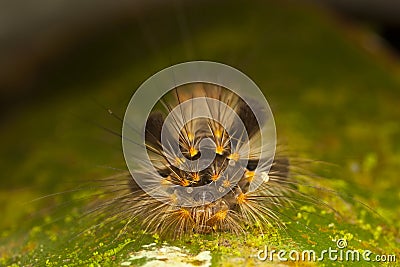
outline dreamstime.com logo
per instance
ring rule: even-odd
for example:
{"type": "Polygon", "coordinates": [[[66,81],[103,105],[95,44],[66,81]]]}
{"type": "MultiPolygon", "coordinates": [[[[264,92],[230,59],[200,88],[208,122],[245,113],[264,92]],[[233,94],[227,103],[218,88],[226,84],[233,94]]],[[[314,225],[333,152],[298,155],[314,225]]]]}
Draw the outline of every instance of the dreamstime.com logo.
{"type": "Polygon", "coordinates": [[[285,262],[289,261],[298,262],[298,261],[317,262],[327,260],[331,261],[354,262],[359,262],[363,261],[368,262],[382,262],[391,263],[396,262],[396,255],[392,254],[382,254],[380,255],[374,254],[369,250],[365,250],[361,252],[357,250],[350,250],[346,249],[347,245],[347,239],[338,239],[334,248],[330,247],[327,249],[323,250],[319,253],[314,250],[305,250],[301,251],[293,250],[288,251],[286,250],[269,250],[267,245],[265,245],[264,249],[258,251],[257,256],[258,260],[263,261],[276,261],[285,262]]]}

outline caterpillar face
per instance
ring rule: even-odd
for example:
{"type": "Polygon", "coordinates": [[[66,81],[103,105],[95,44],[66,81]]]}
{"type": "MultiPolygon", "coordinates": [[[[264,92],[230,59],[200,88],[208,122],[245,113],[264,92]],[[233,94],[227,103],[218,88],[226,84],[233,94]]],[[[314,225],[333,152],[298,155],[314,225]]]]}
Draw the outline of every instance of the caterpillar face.
{"type": "MultiPolygon", "coordinates": [[[[177,236],[187,233],[205,233],[216,230],[238,233],[243,232],[246,225],[254,224],[262,228],[268,224],[281,223],[277,210],[286,204],[292,188],[282,185],[281,181],[288,179],[289,160],[282,158],[275,158],[275,130],[272,114],[263,96],[259,99],[250,88],[246,88],[250,93],[240,96],[240,92],[245,92],[243,80],[235,85],[243,89],[234,91],[223,86],[223,82],[216,84],[208,80],[204,82],[182,82],[166,92],[153,104],[148,115],[144,121],[140,113],[143,103],[131,101],[124,119],[123,138],[125,158],[131,174],[129,198],[126,198],[133,218],[138,218],[147,231],[177,236]],[[139,125],[142,120],[143,130],[133,127],[139,125]],[[144,145],[140,147],[141,137],[144,145]]],[[[179,73],[176,69],[173,74],[179,78],[179,73]]],[[[133,97],[141,94],[140,90],[133,97]]]]}

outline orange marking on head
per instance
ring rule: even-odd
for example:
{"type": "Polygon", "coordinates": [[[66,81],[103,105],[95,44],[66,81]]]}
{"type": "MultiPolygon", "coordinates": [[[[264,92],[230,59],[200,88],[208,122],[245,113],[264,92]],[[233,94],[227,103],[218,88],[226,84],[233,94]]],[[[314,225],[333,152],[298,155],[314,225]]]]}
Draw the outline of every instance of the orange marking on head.
{"type": "Polygon", "coordinates": [[[211,178],[212,181],[217,181],[220,177],[220,175],[216,173],[212,175],[211,178]]]}
{"type": "Polygon", "coordinates": [[[223,155],[224,150],[223,146],[219,145],[218,145],[215,150],[216,153],[220,155],[223,155]]]}
{"type": "Polygon", "coordinates": [[[181,181],[181,185],[185,187],[190,185],[190,181],[186,179],[182,179],[181,181]]]}
{"type": "Polygon", "coordinates": [[[198,152],[199,151],[195,148],[194,147],[190,147],[189,149],[189,153],[191,157],[194,157],[198,152]]]}
{"type": "Polygon", "coordinates": [[[246,170],[245,174],[245,178],[250,182],[254,179],[255,173],[256,172],[252,171],[246,170]]]}
{"type": "Polygon", "coordinates": [[[237,200],[238,204],[242,204],[246,202],[247,202],[247,198],[245,194],[241,193],[240,193],[237,198],[237,200]]]}
{"type": "Polygon", "coordinates": [[[214,216],[215,219],[221,221],[225,219],[228,213],[228,210],[221,210],[217,212],[216,212],[214,216]]]}
{"type": "Polygon", "coordinates": [[[200,181],[200,177],[199,173],[194,173],[192,176],[192,180],[197,182],[200,181]]]}
{"type": "Polygon", "coordinates": [[[179,211],[179,215],[183,217],[184,218],[188,218],[190,217],[190,213],[188,209],[182,208],[180,208],[179,211]]]}

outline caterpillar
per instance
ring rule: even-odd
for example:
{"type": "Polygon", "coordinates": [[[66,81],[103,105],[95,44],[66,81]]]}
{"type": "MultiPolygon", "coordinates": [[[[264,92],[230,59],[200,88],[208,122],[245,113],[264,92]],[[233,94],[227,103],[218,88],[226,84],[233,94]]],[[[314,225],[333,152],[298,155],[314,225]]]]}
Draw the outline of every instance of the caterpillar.
{"type": "MultiPolygon", "coordinates": [[[[118,179],[124,178],[121,188],[113,191],[112,197],[101,204],[96,204],[95,211],[108,211],[110,219],[126,220],[128,224],[135,221],[147,232],[178,238],[186,234],[225,231],[243,235],[246,231],[246,227],[250,225],[256,226],[262,233],[270,225],[285,227],[280,209],[293,206],[301,194],[296,188],[297,182],[290,175],[290,158],[280,155],[275,155],[275,126],[271,110],[262,94],[247,76],[232,68],[222,64],[211,62],[190,62],[174,66],[157,74],[147,81],[136,92],[127,109],[123,122],[122,138],[125,158],[130,172],[122,174],[118,179]],[[228,81],[235,80],[235,75],[239,77],[234,85],[237,92],[223,85],[228,81]],[[155,104],[142,97],[154,94],[155,104]]],[[[319,203],[310,197],[303,196],[308,202],[319,203]]],[[[110,185],[115,188],[115,180],[111,179],[110,185]]]]}

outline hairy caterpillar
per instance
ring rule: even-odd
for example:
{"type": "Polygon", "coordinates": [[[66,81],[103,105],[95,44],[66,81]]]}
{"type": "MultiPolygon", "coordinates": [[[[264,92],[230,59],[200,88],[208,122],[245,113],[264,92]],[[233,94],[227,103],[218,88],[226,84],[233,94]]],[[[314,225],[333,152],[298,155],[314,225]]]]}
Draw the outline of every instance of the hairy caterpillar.
{"type": "MultiPolygon", "coordinates": [[[[272,114],[269,108],[251,87],[256,85],[243,81],[236,83],[238,87],[246,85],[246,93],[245,100],[235,92],[219,84],[208,82],[210,77],[216,82],[225,80],[220,77],[229,73],[228,78],[232,80],[232,75],[244,75],[222,64],[207,62],[191,62],[174,66],[168,70],[172,89],[168,90],[158,98],[157,102],[151,105],[140,103],[144,98],[131,102],[125,115],[122,135],[125,156],[130,172],[121,174],[117,179],[110,179],[113,194],[106,194],[108,200],[96,204],[93,212],[106,211],[109,215],[107,220],[125,220],[129,224],[135,220],[145,231],[175,237],[193,233],[208,233],[214,231],[228,231],[236,234],[245,233],[246,226],[255,226],[263,232],[267,226],[274,225],[281,228],[285,227],[281,208],[293,207],[298,203],[304,202],[321,205],[321,201],[298,191],[297,187],[302,181],[292,179],[290,172],[290,158],[280,155],[275,155],[275,128],[272,114]],[[205,74],[207,82],[196,81],[188,83],[191,75],[197,76],[210,68],[217,68],[216,76],[205,74]],[[196,72],[187,72],[194,64],[196,72]],[[142,110],[150,111],[147,115],[142,110]]],[[[151,95],[154,88],[147,84],[138,94],[142,97],[147,94],[151,95]]],[[[169,88],[168,84],[152,82],[162,87],[169,88]]],[[[161,71],[153,80],[164,76],[161,71]]]]}
{"type": "MultiPolygon", "coordinates": [[[[153,112],[147,120],[146,129],[146,146],[152,155],[151,159],[162,179],[159,184],[179,185],[187,188],[189,192],[195,187],[214,184],[219,186],[218,190],[230,190],[227,194],[217,200],[207,199],[207,192],[197,199],[195,195],[186,199],[188,207],[176,206],[176,195],[172,192],[162,200],[150,197],[131,179],[131,194],[128,198],[134,201],[132,208],[132,216],[139,217],[146,229],[157,232],[171,232],[175,235],[179,235],[185,232],[209,232],[213,230],[228,230],[236,233],[243,232],[243,223],[256,223],[261,226],[271,221],[279,223],[279,218],[274,212],[275,207],[285,202],[285,195],[290,190],[280,185],[280,179],[288,179],[287,175],[288,163],[286,159],[276,159],[273,163],[269,173],[256,171],[259,155],[256,147],[250,148],[250,156],[247,164],[239,178],[222,176],[228,165],[238,160],[239,153],[228,153],[231,145],[229,133],[217,122],[211,119],[199,119],[191,121],[180,130],[179,141],[184,157],[180,158],[163,150],[161,146],[161,131],[164,120],[163,114],[159,112],[153,112]],[[201,153],[198,148],[199,144],[205,138],[211,138],[216,145],[213,149],[216,156],[208,167],[200,171],[189,171],[181,170],[169,163],[167,157],[176,160],[178,164],[197,159],[201,153]],[[249,192],[249,184],[256,174],[262,176],[263,182],[259,189],[253,192],[249,192]],[[238,179],[237,185],[230,187],[234,179],[238,179]],[[221,185],[216,184],[217,180],[222,180],[221,185]]],[[[244,123],[245,128],[250,135],[250,142],[257,138],[259,131],[256,119],[249,107],[234,94],[223,88],[208,84],[196,84],[195,89],[181,88],[174,89],[178,102],[183,102],[187,99],[193,99],[190,94],[210,97],[223,101],[222,99],[230,100],[228,104],[232,105],[244,123]]],[[[219,111],[222,117],[226,111],[221,108],[219,111]]],[[[169,110],[172,103],[166,103],[169,110]]],[[[214,109],[211,113],[219,113],[214,109]]],[[[192,108],[205,108],[194,106],[192,108]]]]}

